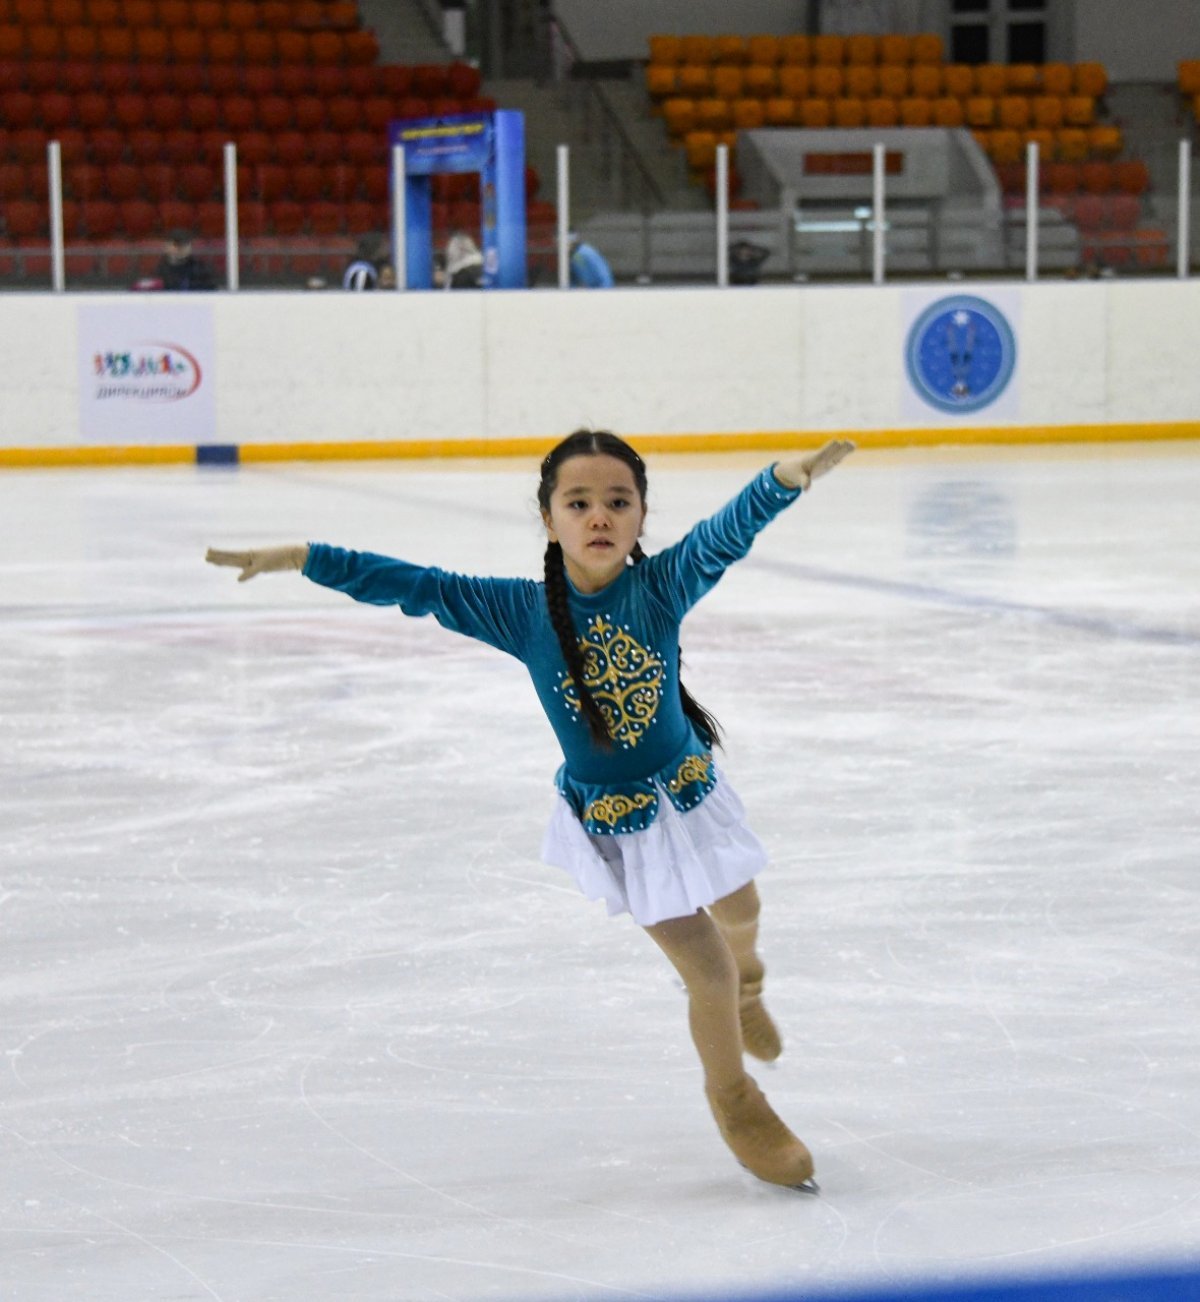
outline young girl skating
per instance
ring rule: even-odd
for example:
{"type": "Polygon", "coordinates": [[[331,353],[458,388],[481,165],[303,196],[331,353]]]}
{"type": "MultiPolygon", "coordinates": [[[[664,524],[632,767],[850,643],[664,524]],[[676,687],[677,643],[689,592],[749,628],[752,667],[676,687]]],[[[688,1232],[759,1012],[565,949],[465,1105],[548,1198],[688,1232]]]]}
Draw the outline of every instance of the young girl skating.
{"type": "Polygon", "coordinates": [[[836,439],[815,452],[788,456],[758,474],[732,501],[665,551],[646,557],[639,544],[646,513],[647,485],[644,463],[631,446],[608,432],[579,431],[558,444],[542,462],[538,498],[547,537],[544,582],[464,576],[322,544],[207,552],[208,562],[240,568],[239,582],[268,571],[290,569],[366,603],[399,606],[409,616],[432,614],[442,625],[512,654],[524,663],[565,755],[555,780],[559,795],[543,845],[543,858],[571,873],[586,896],[605,899],[610,913],[628,912],[666,954],[688,989],[689,1026],[703,1067],[706,1094],[721,1134],[739,1162],[766,1182],[813,1189],[810,1151],[777,1116],[743,1066],[743,1052],[766,1062],[780,1056],[782,1041],[762,1001],[764,969],[756,950],[760,903],[753,878],[766,864],[765,850],[746,825],[742,804],[712,760],[718,725],[687,693],[679,677],[680,621],[771,520],[854,449],[852,443],[836,439]]]}

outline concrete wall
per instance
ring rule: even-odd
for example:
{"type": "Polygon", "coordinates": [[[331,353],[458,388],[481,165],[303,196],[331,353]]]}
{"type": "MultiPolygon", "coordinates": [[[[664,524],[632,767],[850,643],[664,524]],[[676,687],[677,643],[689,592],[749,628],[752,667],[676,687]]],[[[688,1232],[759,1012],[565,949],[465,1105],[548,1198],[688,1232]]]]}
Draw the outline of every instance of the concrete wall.
{"type": "MultiPolygon", "coordinates": [[[[580,425],[610,427],[633,436],[733,435],[748,439],[849,430],[884,442],[951,441],[966,437],[1077,437],[1088,434],[1153,434],[1159,424],[1200,424],[1200,281],[1151,281],[970,285],[970,293],[994,300],[1015,328],[1019,364],[1006,398],[974,416],[950,418],[914,401],[903,357],[916,297],[939,297],[964,286],[692,288],[389,295],[215,295],[209,298],[213,357],[203,370],[215,412],[212,428],[196,433],[183,419],[184,406],[167,403],[154,408],[154,424],[124,439],[90,437],[80,418],[90,355],[78,335],[81,312],[109,302],[119,314],[114,346],[139,337],[138,312],[161,309],[171,296],[5,296],[0,300],[6,416],[0,435],[0,465],[41,451],[110,445],[274,444],[282,453],[298,444],[401,443],[420,451],[440,440],[511,451],[513,441],[552,439],[580,425]]],[[[161,320],[150,337],[163,339],[161,320]]]]}
{"type": "Polygon", "coordinates": [[[1127,0],[1075,0],[1075,61],[1096,60],[1104,63],[1112,82],[1175,82],[1179,60],[1200,57],[1200,4],[1195,0],[1155,0],[1144,6],[1131,6],[1127,0]]]}

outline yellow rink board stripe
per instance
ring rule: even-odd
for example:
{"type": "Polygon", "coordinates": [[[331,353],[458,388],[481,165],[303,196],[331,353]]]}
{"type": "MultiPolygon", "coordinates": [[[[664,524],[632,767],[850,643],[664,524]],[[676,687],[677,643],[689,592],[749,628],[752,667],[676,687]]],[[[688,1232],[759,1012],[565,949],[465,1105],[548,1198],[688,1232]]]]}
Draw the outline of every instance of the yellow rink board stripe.
{"type": "MultiPolygon", "coordinates": [[[[543,455],[558,438],[249,443],[238,445],[151,445],[0,448],[0,467],[126,466],[220,462],[344,461],[390,459],[477,458],[543,455]]],[[[943,446],[1090,443],[1200,439],[1200,421],[1189,422],[1035,426],[974,427],[823,431],[755,431],[733,434],[675,434],[621,433],[641,450],[649,453],[769,450],[816,446],[833,437],[851,438],[863,449],[943,446]]]]}

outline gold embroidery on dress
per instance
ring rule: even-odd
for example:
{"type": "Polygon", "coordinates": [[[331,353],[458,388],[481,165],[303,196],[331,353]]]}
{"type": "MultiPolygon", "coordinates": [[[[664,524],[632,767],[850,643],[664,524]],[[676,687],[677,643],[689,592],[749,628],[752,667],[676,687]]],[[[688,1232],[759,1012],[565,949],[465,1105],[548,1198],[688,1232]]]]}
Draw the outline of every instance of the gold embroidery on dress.
{"type": "Polygon", "coordinates": [[[655,800],[653,796],[643,793],[637,793],[631,797],[624,795],[608,795],[590,803],[586,808],[583,816],[585,821],[593,821],[613,826],[625,815],[653,804],[655,800]]]}
{"type": "MultiPolygon", "coordinates": [[[[658,709],[664,677],[664,665],[655,654],[637,642],[626,629],[619,628],[598,614],[578,641],[584,664],[583,681],[605,717],[611,737],[630,748],[635,747],[645,734],[658,709]]],[[[562,689],[568,702],[578,711],[579,695],[573,679],[564,675],[562,689]]]]}
{"type": "Polygon", "coordinates": [[[677,795],[685,786],[695,782],[708,783],[713,760],[711,752],[707,752],[702,755],[688,755],[680,766],[674,778],[669,781],[667,785],[670,792],[677,795]]]}

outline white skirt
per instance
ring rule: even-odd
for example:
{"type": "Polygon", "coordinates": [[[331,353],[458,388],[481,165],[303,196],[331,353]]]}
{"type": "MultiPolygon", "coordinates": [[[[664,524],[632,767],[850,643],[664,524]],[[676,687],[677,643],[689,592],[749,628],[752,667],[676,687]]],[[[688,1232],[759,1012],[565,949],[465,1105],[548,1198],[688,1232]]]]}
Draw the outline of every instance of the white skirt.
{"type": "Polygon", "coordinates": [[[610,916],[628,911],[639,925],[648,926],[670,918],[688,916],[743,887],[766,866],[766,849],[746,824],[743,803],[722,775],[714,788],[696,807],[680,813],[660,787],[657,819],[646,829],[620,835],[589,835],[566,798],[558,793],[542,847],[543,861],[566,870],[589,900],[604,899],[610,916]]]}

